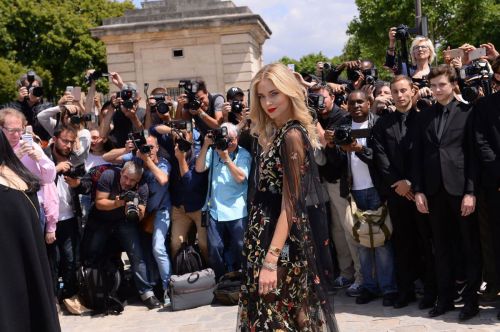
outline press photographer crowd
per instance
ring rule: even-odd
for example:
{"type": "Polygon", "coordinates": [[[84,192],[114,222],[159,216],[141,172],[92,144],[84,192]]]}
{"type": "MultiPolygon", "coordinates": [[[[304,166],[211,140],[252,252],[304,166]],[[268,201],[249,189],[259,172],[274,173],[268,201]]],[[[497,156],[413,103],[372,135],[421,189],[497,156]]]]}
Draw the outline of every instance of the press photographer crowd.
{"type": "MultiPolygon", "coordinates": [[[[4,205],[0,211],[36,210],[36,232],[43,232],[45,245],[27,248],[46,251],[50,270],[27,270],[9,277],[8,285],[30,278],[35,287],[50,284],[46,292],[62,311],[80,315],[85,312],[119,314],[126,303],[139,298],[147,308],[187,309],[216,302],[236,306],[245,269],[244,240],[255,191],[259,190],[259,165],[264,149],[251,131],[252,91],[234,87],[222,94],[211,92],[204,80],[182,79],[176,89],[144,86],[143,92],[134,82],[124,83],[119,73],[86,71],[86,88],[68,86],[56,105],[45,102],[42,79],[32,70],[18,79],[18,98],[0,108],[1,141],[15,152],[15,164],[7,164],[15,173],[18,161],[39,181],[40,186],[32,189],[34,204],[4,205]],[[119,92],[108,95],[104,104],[96,90],[96,80],[107,77],[119,92]]],[[[385,66],[395,73],[389,81],[379,80],[377,68],[370,59],[354,60],[339,64],[317,63],[316,73],[299,73],[288,67],[301,85],[321,146],[313,151],[321,185],[314,190],[324,192],[327,220],[322,225],[313,199],[306,207],[323,271],[319,273],[330,297],[342,288],[359,306],[381,298],[381,305],[397,309],[416,304],[425,316],[436,317],[458,308],[457,319],[465,322],[480,313],[480,304],[497,301],[500,290],[500,112],[500,55],[493,44],[469,45],[443,51],[444,64],[437,64],[433,40],[412,34],[402,25],[389,29],[385,66]]],[[[2,165],[1,186],[10,177],[2,165]]],[[[283,172],[288,164],[277,164],[271,167],[283,172]]]]}

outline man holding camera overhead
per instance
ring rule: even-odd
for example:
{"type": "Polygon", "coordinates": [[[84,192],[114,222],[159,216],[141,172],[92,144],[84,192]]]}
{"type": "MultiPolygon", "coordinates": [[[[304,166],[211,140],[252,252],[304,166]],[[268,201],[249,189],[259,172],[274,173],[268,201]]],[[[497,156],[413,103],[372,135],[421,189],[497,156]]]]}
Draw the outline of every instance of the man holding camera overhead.
{"type": "Polygon", "coordinates": [[[243,238],[248,216],[247,205],[248,176],[251,164],[251,157],[249,152],[238,145],[238,133],[236,127],[230,123],[224,123],[221,128],[208,132],[205,139],[196,163],[196,171],[200,173],[209,169],[209,187],[206,211],[208,215],[207,230],[210,266],[214,269],[217,278],[228,272],[241,269],[243,238]],[[230,243],[226,247],[225,243],[230,243]]]}

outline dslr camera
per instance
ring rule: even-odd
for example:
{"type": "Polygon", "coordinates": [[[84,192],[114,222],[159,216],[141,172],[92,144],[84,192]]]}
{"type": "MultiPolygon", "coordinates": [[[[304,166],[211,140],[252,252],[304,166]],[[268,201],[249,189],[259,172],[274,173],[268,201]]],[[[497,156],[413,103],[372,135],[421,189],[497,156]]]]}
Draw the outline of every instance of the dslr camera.
{"type": "Polygon", "coordinates": [[[85,166],[84,164],[82,164],[75,166],[71,166],[69,170],[62,174],[65,176],[76,179],[78,178],[82,178],[86,173],[85,166]]]}
{"type": "Polygon", "coordinates": [[[362,74],[364,77],[364,84],[367,85],[371,85],[375,84],[378,79],[378,71],[375,67],[370,69],[360,70],[355,70],[353,74],[352,75],[352,81],[354,82],[359,79],[359,78],[362,74]]]}
{"type": "Polygon", "coordinates": [[[227,150],[230,140],[228,137],[227,127],[222,127],[220,128],[214,129],[207,131],[207,137],[211,137],[213,139],[214,143],[211,147],[219,150],[227,150]]]}
{"type": "Polygon", "coordinates": [[[355,139],[360,138],[365,138],[369,137],[371,133],[371,129],[357,129],[353,130],[350,124],[341,124],[333,128],[334,132],[334,143],[339,146],[351,144],[353,143],[355,139]]]}
{"type": "Polygon", "coordinates": [[[323,95],[315,93],[309,93],[308,96],[308,106],[312,108],[317,112],[319,112],[325,109],[326,105],[325,107],[324,97],[323,95]]]}
{"type": "Polygon", "coordinates": [[[125,108],[130,109],[132,109],[134,104],[135,99],[137,98],[137,94],[136,90],[127,88],[120,91],[116,93],[116,97],[122,99],[122,104],[125,108]]]}
{"type": "Polygon", "coordinates": [[[242,101],[237,100],[233,100],[231,104],[231,112],[236,113],[241,113],[243,110],[243,105],[242,101]]]}
{"type": "MultiPolygon", "coordinates": [[[[27,72],[26,80],[27,80],[29,84],[27,88],[28,92],[36,97],[42,97],[44,92],[43,93],[43,88],[39,86],[32,86],[35,81],[36,73],[31,70],[27,72]]],[[[29,100],[29,95],[25,96],[25,100],[29,100]]]]}
{"type": "Polygon", "coordinates": [[[201,107],[201,103],[196,94],[198,90],[198,85],[195,81],[187,80],[181,80],[179,83],[179,89],[183,88],[187,96],[188,102],[184,105],[184,109],[189,110],[196,110],[200,108],[201,107]]]}
{"type": "Polygon", "coordinates": [[[165,122],[165,125],[173,129],[178,130],[186,130],[189,132],[193,131],[192,130],[192,123],[188,121],[180,120],[172,120],[174,121],[165,122]]]}
{"type": "Polygon", "coordinates": [[[126,221],[129,222],[137,222],[139,219],[139,196],[137,192],[131,191],[130,190],[120,194],[119,197],[120,200],[124,200],[126,203],[126,212],[125,210],[126,217],[126,221]]]}
{"type": "Polygon", "coordinates": [[[148,154],[152,151],[152,146],[147,144],[146,139],[146,134],[145,136],[143,132],[138,132],[136,133],[129,133],[128,135],[128,139],[132,141],[134,145],[135,150],[139,150],[142,154],[148,154]]]}
{"type": "Polygon", "coordinates": [[[172,107],[172,103],[166,100],[166,95],[164,94],[159,94],[157,95],[153,95],[152,98],[154,98],[156,102],[156,104],[151,106],[151,112],[158,112],[158,113],[163,115],[169,112],[169,109],[171,105],[172,107]]]}
{"type": "Polygon", "coordinates": [[[103,77],[108,77],[112,76],[108,73],[107,73],[100,71],[95,71],[85,76],[85,81],[86,85],[90,85],[93,81],[97,81],[99,79],[103,77]]]}
{"type": "Polygon", "coordinates": [[[84,122],[88,122],[97,123],[97,118],[95,114],[93,113],[89,113],[85,114],[81,115],[83,116],[76,115],[72,115],[70,118],[70,122],[77,125],[84,122]]]}
{"type": "Polygon", "coordinates": [[[493,94],[492,83],[493,72],[486,61],[474,60],[472,63],[462,68],[460,72],[459,84],[464,100],[471,102],[475,101],[479,97],[480,87],[485,95],[493,94]]]}

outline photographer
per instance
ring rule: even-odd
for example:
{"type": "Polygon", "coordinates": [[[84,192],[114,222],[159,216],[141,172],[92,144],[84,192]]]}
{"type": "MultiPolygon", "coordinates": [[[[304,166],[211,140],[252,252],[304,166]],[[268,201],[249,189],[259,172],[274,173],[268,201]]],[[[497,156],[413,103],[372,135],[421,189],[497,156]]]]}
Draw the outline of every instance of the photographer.
{"type": "Polygon", "coordinates": [[[195,169],[195,162],[197,153],[196,146],[191,143],[200,136],[195,127],[191,133],[185,129],[177,129],[164,125],[159,125],[151,128],[150,134],[157,137],[159,145],[166,150],[170,158],[168,159],[172,167],[169,177],[169,185],[171,193],[172,211],[171,218],[172,222],[171,229],[171,257],[175,257],[183,241],[188,243],[188,235],[193,225],[196,226],[198,245],[205,262],[208,262],[208,251],[206,229],[202,224],[201,209],[205,203],[207,190],[207,172],[198,173],[195,169]]]}
{"type": "Polygon", "coordinates": [[[84,164],[76,168],[70,161],[70,156],[77,139],[77,133],[74,127],[62,125],[55,130],[52,144],[48,146],[45,150],[46,155],[53,160],[56,165],[57,176],[55,180],[59,202],[59,215],[55,237],[55,242],[47,246],[48,253],[55,290],[58,290],[57,281],[60,275],[64,281],[64,286],[60,295],[61,299],[69,298],[76,294],[77,290],[76,275],[77,263],[79,255],[79,241],[80,235],[79,222],[78,218],[81,217],[81,210],[78,195],[72,188],[78,180],[77,179],[85,174],[84,164]],[[60,262],[57,260],[60,256],[60,262]]]}
{"type": "MultiPolygon", "coordinates": [[[[500,242],[498,241],[500,232],[498,205],[500,201],[500,110],[500,88],[500,56],[492,63],[493,75],[492,79],[495,83],[497,88],[494,93],[479,100],[474,107],[474,128],[478,154],[480,163],[481,185],[483,194],[485,199],[488,223],[491,238],[488,242],[481,239],[481,244],[491,242],[493,246],[494,257],[496,269],[496,280],[492,280],[491,285],[488,281],[488,290],[496,297],[500,283],[499,273],[500,269],[500,242]]],[[[500,311],[496,317],[500,320],[500,311]]],[[[485,260],[485,264],[489,261],[485,260]]]]}
{"type": "Polygon", "coordinates": [[[379,81],[375,84],[373,92],[374,100],[370,111],[380,116],[386,115],[395,111],[396,109],[394,105],[394,100],[391,94],[390,85],[388,82],[383,81],[379,81]]]}
{"type": "Polygon", "coordinates": [[[29,125],[33,127],[34,132],[44,143],[43,147],[51,137],[51,135],[45,131],[38,121],[37,118],[38,113],[47,108],[51,107],[52,103],[44,103],[42,97],[43,95],[42,80],[35,72],[30,70],[27,74],[21,76],[17,82],[18,88],[18,99],[0,107],[1,108],[12,108],[23,113],[29,125]]]}
{"type": "Polygon", "coordinates": [[[191,109],[189,105],[187,95],[185,94],[179,96],[178,101],[177,112],[182,114],[182,118],[186,121],[191,121],[193,118],[197,128],[204,138],[208,130],[218,128],[223,120],[222,108],[224,104],[224,97],[219,94],[212,94],[208,92],[205,81],[200,80],[193,83],[194,89],[192,92],[197,101],[201,104],[198,109],[191,109]]]}
{"type": "Polygon", "coordinates": [[[222,109],[223,115],[223,123],[229,122],[235,125],[239,133],[239,145],[243,146],[247,151],[251,152],[252,148],[252,144],[255,139],[250,134],[250,129],[248,116],[249,114],[249,110],[245,101],[245,94],[239,87],[232,87],[227,91],[226,98],[227,102],[225,102],[222,109]]]}
{"type": "MultiPolygon", "coordinates": [[[[124,146],[130,132],[138,132],[144,129],[143,123],[145,115],[145,109],[139,107],[140,96],[139,95],[135,83],[129,83],[121,85],[116,85],[122,88],[119,92],[111,96],[111,104],[109,105],[105,115],[103,118],[99,128],[101,137],[107,137],[108,139],[114,147],[119,148],[124,146]]],[[[113,82],[117,81],[116,80],[113,75],[113,82]]],[[[119,77],[117,73],[114,74],[119,77]]]]}
{"type": "Polygon", "coordinates": [[[149,95],[146,105],[145,121],[144,125],[145,129],[149,129],[151,126],[167,122],[172,120],[172,110],[175,106],[171,96],[168,96],[166,89],[161,87],[157,87],[151,91],[151,95],[149,95]]]}
{"type": "Polygon", "coordinates": [[[218,131],[207,133],[196,163],[196,171],[200,173],[209,169],[211,182],[209,182],[209,199],[207,203],[207,212],[209,216],[207,231],[210,264],[218,278],[227,272],[241,269],[243,238],[248,216],[247,207],[247,194],[248,178],[251,162],[251,157],[248,151],[238,145],[238,133],[234,124],[224,123],[218,131]],[[229,255],[230,261],[225,260],[229,255]],[[223,134],[225,130],[227,135],[223,134]]]}
{"type": "MultiPolygon", "coordinates": [[[[370,112],[370,102],[365,92],[358,90],[351,93],[348,98],[348,104],[349,116],[345,117],[341,123],[335,127],[333,135],[337,154],[330,154],[330,158],[335,158],[334,162],[342,162],[342,174],[340,180],[340,196],[346,198],[350,195],[352,200],[350,213],[356,214],[355,206],[359,214],[368,210],[377,211],[383,208],[385,192],[381,191],[380,177],[373,165],[373,151],[371,147],[373,143],[371,130],[379,117],[370,112]],[[364,130],[369,132],[358,136],[354,136],[354,130],[364,130]]],[[[376,247],[369,247],[359,242],[358,249],[362,277],[363,279],[359,296],[355,299],[357,304],[365,304],[383,294],[383,306],[393,306],[397,295],[394,272],[392,243],[386,239],[383,243],[376,247]],[[372,272],[376,270],[376,279],[372,272]]]]}
{"type": "Polygon", "coordinates": [[[413,152],[412,187],[417,208],[422,213],[429,214],[435,254],[438,298],[434,308],[428,312],[431,317],[439,316],[455,308],[453,300],[455,296],[455,278],[465,277],[467,282],[462,294],[465,304],[459,315],[459,320],[464,321],[476,316],[479,311],[477,292],[481,283],[481,256],[477,222],[475,214],[476,202],[476,162],[474,153],[471,108],[455,99],[453,91],[457,83],[456,71],[446,64],[431,69],[429,76],[430,84],[437,101],[430,110],[420,113],[413,152]],[[465,276],[459,276],[461,265],[457,266],[457,261],[462,262],[465,276]]]}
{"type": "Polygon", "coordinates": [[[114,252],[109,252],[111,239],[118,241],[129,257],[135,285],[145,306],[151,309],[158,308],[162,305],[154,295],[149,279],[147,267],[141,241],[139,226],[139,222],[144,217],[148,196],[148,187],[146,183],[139,184],[143,173],[143,168],[132,161],[127,161],[121,171],[114,169],[109,169],[103,172],[98,181],[95,202],[89,214],[89,220],[85,229],[85,254],[82,263],[95,267],[100,267],[114,252]]]}

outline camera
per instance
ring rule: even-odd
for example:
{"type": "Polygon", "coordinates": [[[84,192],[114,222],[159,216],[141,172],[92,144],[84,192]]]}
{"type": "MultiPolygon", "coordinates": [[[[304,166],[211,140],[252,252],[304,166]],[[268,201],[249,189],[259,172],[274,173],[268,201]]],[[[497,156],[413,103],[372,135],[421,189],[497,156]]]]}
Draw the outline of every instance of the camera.
{"type": "Polygon", "coordinates": [[[71,166],[69,170],[62,174],[65,176],[67,176],[71,178],[81,178],[86,174],[85,165],[83,164],[81,164],[77,166],[71,166]]]}
{"type": "Polygon", "coordinates": [[[128,139],[132,141],[136,150],[138,150],[143,154],[148,154],[152,151],[152,146],[147,144],[146,139],[146,135],[140,132],[136,133],[129,133],[128,135],[128,139]]]}
{"type": "Polygon", "coordinates": [[[189,110],[196,110],[200,108],[201,107],[201,103],[196,94],[198,90],[198,85],[196,82],[189,80],[181,80],[179,83],[179,89],[183,88],[187,96],[188,102],[184,105],[184,109],[189,110]]]}
{"type": "Polygon", "coordinates": [[[352,75],[352,81],[357,81],[362,74],[364,77],[364,83],[367,85],[371,85],[375,84],[378,79],[378,71],[375,67],[370,69],[360,70],[355,70],[352,75]]]}
{"type": "Polygon", "coordinates": [[[97,118],[95,114],[91,113],[88,113],[81,116],[77,115],[72,115],[70,118],[70,123],[78,125],[79,124],[83,122],[90,122],[97,123],[97,118]]]}
{"type": "Polygon", "coordinates": [[[126,212],[125,210],[126,217],[126,221],[132,222],[134,221],[138,221],[139,219],[139,197],[138,193],[137,193],[133,191],[127,191],[125,192],[120,194],[119,197],[120,200],[124,200],[126,203],[126,212]]]}
{"type": "Polygon", "coordinates": [[[178,146],[179,150],[183,152],[187,152],[191,150],[192,145],[193,144],[182,137],[178,137],[175,142],[179,145],[178,146]]]}
{"type": "Polygon", "coordinates": [[[227,128],[225,127],[220,127],[222,128],[214,129],[207,131],[207,136],[212,138],[214,142],[213,146],[211,147],[220,150],[227,150],[230,140],[227,136],[228,136],[227,128]]]}
{"type": "Polygon", "coordinates": [[[343,91],[335,94],[335,98],[334,103],[339,107],[340,107],[344,104],[347,103],[348,97],[348,95],[352,92],[351,88],[349,84],[343,84],[343,91]]]}
{"type": "MultiPolygon", "coordinates": [[[[434,104],[435,104],[436,100],[434,96],[426,96],[428,97],[423,97],[417,100],[416,105],[416,107],[420,110],[424,110],[429,108],[434,104]]],[[[427,79],[425,75],[424,78],[420,79],[414,79],[413,82],[418,88],[419,89],[426,87],[430,87],[429,81],[427,79]]]]}
{"type": "Polygon", "coordinates": [[[107,73],[100,71],[95,71],[85,76],[85,81],[86,85],[90,85],[92,81],[95,81],[101,78],[102,77],[107,77],[112,76],[108,73],[107,73]]]}
{"type": "Polygon", "coordinates": [[[180,120],[173,120],[175,121],[170,121],[165,123],[165,125],[173,129],[180,130],[186,130],[189,132],[193,131],[192,130],[192,123],[188,121],[180,120]]]}
{"type": "MultiPolygon", "coordinates": [[[[27,80],[29,84],[27,88],[28,92],[34,96],[37,97],[42,97],[43,95],[43,88],[39,86],[33,86],[33,84],[35,80],[36,75],[34,71],[31,70],[27,72],[26,80],[27,80]]],[[[29,100],[29,95],[25,96],[25,100],[29,100]]]]}
{"type": "Polygon", "coordinates": [[[312,108],[317,111],[321,111],[325,109],[326,105],[325,107],[324,97],[323,95],[315,93],[309,93],[308,96],[308,105],[312,108]]]}
{"type": "Polygon", "coordinates": [[[334,143],[339,146],[344,145],[348,145],[354,142],[355,139],[360,138],[365,138],[369,137],[371,133],[371,129],[357,129],[353,130],[350,124],[341,124],[333,128],[334,132],[334,143]]]}
{"type": "Polygon", "coordinates": [[[164,94],[160,94],[156,95],[153,95],[152,98],[154,98],[156,102],[156,104],[151,106],[151,112],[157,112],[162,115],[168,113],[169,111],[169,106],[171,106],[171,102],[166,101],[166,95],[164,94]]]}
{"type": "Polygon", "coordinates": [[[237,113],[241,113],[243,110],[243,105],[242,101],[237,100],[233,100],[231,104],[231,112],[237,113]]]}
{"type": "Polygon", "coordinates": [[[137,94],[136,90],[132,89],[124,89],[116,93],[116,97],[122,99],[122,104],[125,108],[130,109],[132,109],[134,104],[135,99],[137,98],[137,94]]]}
{"type": "Polygon", "coordinates": [[[396,31],[395,38],[399,40],[406,40],[410,38],[410,30],[408,26],[403,24],[401,24],[396,27],[396,31]]]}
{"type": "Polygon", "coordinates": [[[489,66],[487,62],[480,61],[474,60],[471,64],[464,67],[460,70],[460,79],[459,83],[462,95],[465,101],[471,102],[475,101],[479,96],[481,87],[484,95],[489,95],[493,93],[491,81],[493,76],[493,73],[489,66]]]}

